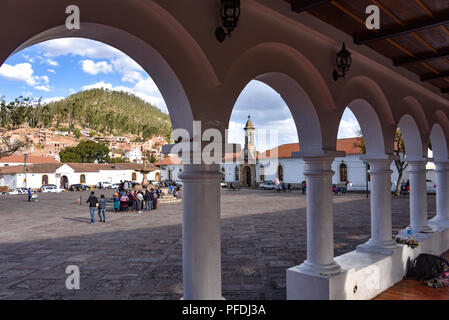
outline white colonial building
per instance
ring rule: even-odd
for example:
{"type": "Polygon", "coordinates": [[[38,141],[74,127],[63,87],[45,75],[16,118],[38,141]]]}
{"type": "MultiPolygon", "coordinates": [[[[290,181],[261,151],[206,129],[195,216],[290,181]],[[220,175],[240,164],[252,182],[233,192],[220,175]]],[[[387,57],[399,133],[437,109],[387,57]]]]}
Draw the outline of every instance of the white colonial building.
{"type": "MultiPolygon", "coordinates": [[[[295,157],[295,153],[300,152],[300,147],[298,143],[284,144],[260,153],[256,151],[255,140],[255,127],[250,117],[245,126],[245,145],[240,154],[226,154],[221,164],[221,171],[224,175],[223,180],[229,183],[239,183],[244,187],[257,187],[261,182],[278,180],[298,188],[305,179],[304,172],[305,160],[295,157]]],[[[370,190],[371,184],[371,178],[369,174],[369,164],[361,159],[363,153],[361,147],[362,137],[337,139],[337,151],[344,151],[345,157],[335,157],[331,168],[335,173],[332,178],[332,183],[338,185],[349,181],[348,190],[355,191],[370,190]]],[[[156,164],[161,167],[161,180],[181,181],[179,176],[182,171],[182,163],[176,155],[169,155],[156,164]]],[[[428,191],[435,189],[436,182],[433,163],[428,161],[427,170],[428,191]]],[[[398,170],[392,161],[391,189],[395,189],[398,176],[398,170]]],[[[407,166],[401,181],[406,182],[409,178],[407,166]]],[[[432,158],[432,153],[429,149],[429,158],[432,158]]]]}
{"type": "MultiPolygon", "coordinates": [[[[10,189],[25,187],[35,189],[47,184],[54,184],[61,188],[66,188],[72,184],[83,184],[91,186],[95,186],[100,182],[106,182],[117,183],[122,180],[142,182],[144,177],[141,171],[144,164],[129,163],[109,164],[71,163],[38,163],[27,165],[26,170],[24,165],[16,165],[0,167],[0,186],[6,186],[10,189]]],[[[156,181],[160,180],[160,173],[157,166],[150,164],[146,164],[147,168],[150,172],[147,176],[148,180],[156,181]]]]}

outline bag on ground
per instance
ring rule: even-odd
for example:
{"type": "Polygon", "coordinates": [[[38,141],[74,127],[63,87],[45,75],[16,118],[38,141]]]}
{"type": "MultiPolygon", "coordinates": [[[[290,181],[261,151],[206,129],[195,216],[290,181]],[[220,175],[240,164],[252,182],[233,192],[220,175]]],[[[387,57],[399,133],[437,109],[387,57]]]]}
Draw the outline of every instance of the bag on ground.
{"type": "Polygon", "coordinates": [[[416,278],[423,281],[443,276],[444,268],[444,262],[441,257],[429,254],[421,254],[413,260],[408,268],[406,276],[408,278],[416,278]]]}

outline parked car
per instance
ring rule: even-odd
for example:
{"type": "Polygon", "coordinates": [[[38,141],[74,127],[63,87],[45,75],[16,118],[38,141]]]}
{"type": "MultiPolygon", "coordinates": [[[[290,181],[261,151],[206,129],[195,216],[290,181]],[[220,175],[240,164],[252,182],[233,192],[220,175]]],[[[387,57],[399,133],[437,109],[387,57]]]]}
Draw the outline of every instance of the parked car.
{"type": "Polygon", "coordinates": [[[60,188],[59,188],[55,185],[44,185],[40,188],[40,192],[45,193],[57,193],[62,192],[65,190],[60,188]]]}
{"type": "Polygon", "coordinates": [[[227,182],[223,181],[221,183],[221,187],[223,188],[227,188],[227,182]]]}
{"type": "Polygon", "coordinates": [[[436,193],[436,183],[429,179],[427,179],[426,182],[427,189],[427,193],[432,193],[432,194],[436,193]]]}
{"type": "Polygon", "coordinates": [[[89,186],[81,184],[73,184],[69,186],[69,191],[81,191],[90,190],[91,188],[89,186]]]}
{"type": "Polygon", "coordinates": [[[277,187],[275,183],[271,181],[266,181],[260,184],[260,189],[263,190],[273,190],[277,189],[277,187]]]}
{"type": "MultiPolygon", "coordinates": [[[[24,194],[22,195],[28,194],[28,190],[25,188],[17,188],[7,194],[14,195],[19,195],[24,194]]],[[[35,191],[32,191],[32,193],[35,193],[35,191]]]]}
{"type": "Polygon", "coordinates": [[[118,189],[120,185],[120,183],[113,183],[111,186],[112,189],[118,189]]]}
{"type": "Polygon", "coordinates": [[[102,188],[105,189],[109,189],[113,188],[113,184],[110,182],[108,182],[104,181],[106,182],[101,182],[97,183],[97,187],[99,188],[101,183],[102,188]]]}

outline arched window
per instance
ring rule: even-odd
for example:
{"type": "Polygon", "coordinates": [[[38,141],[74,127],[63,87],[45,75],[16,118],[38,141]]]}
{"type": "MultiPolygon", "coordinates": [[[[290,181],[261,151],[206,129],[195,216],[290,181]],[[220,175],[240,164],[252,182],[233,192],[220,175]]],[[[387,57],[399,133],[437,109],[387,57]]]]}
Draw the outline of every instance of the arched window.
{"type": "Polygon", "coordinates": [[[82,184],[86,183],[86,178],[85,174],[81,174],[80,177],[80,183],[82,184]]]}
{"type": "Polygon", "coordinates": [[[348,181],[347,169],[347,165],[343,163],[340,166],[340,180],[341,182],[345,182],[348,181]]]}
{"type": "Polygon", "coordinates": [[[366,172],[367,176],[367,179],[369,183],[371,180],[371,175],[369,174],[370,166],[367,162],[366,172]]]}
{"type": "Polygon", "coordinates": [[[136,181],[137,179],[137,174],[138,173],[134,172],[132,174],[132,181],[136,181]]]}
{"type": "Polygon", "coordinates": [[[235,167],[235,181],[240,181],[240,178],[239,175],[240,177],[239,172],[239,167],[235,167]]]}
{"type": "Polygon", "coordinates": [[[260,166],[260,171],[259,169],[260,177],[260,181],[263,182],[265,181],[264,168],[263,166],[260,166]]]}
{"type": "Polygon", "coordinates": [[[280,164],[278,167],[278,177],[279,181],[283,181],[284,180],[283,169],[283,168],[280,164]]]}
{"type": "Polygon", "coordinates": [[[225,175],[225,169],[223,166],[221,169],[222,174],[223,172],[222,181],[225,181],[226,176],[225,175]]]}
{"type": "Polygon", "coordinates": [[[42,184],[43,185],[47,185],[48,183],[48,175],[43,175],[42,178],[42,182],[41,180],[42,184]]]}

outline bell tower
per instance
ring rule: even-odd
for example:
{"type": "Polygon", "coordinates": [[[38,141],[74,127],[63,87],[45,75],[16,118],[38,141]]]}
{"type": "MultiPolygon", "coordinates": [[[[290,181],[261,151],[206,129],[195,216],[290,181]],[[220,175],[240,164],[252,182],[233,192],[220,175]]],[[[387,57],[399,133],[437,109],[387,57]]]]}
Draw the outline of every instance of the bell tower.
{"type": "Polygon", "coordinates": [[[249,115],[248,120],[244,128],[245,132],[244,160],[240,168],[240,175],[243,187],[256,188],[256,158],[255,133],[255,127],[249,115]]]}
{"type": "Polygon", "coordinates": [[[249,114],[248,119],[244,129],[245,131],[245,138],[244,155],[244,161],[250,164],[255,164],[256,162],[256,156],[255,135],[255,128],[249,114]]]}

